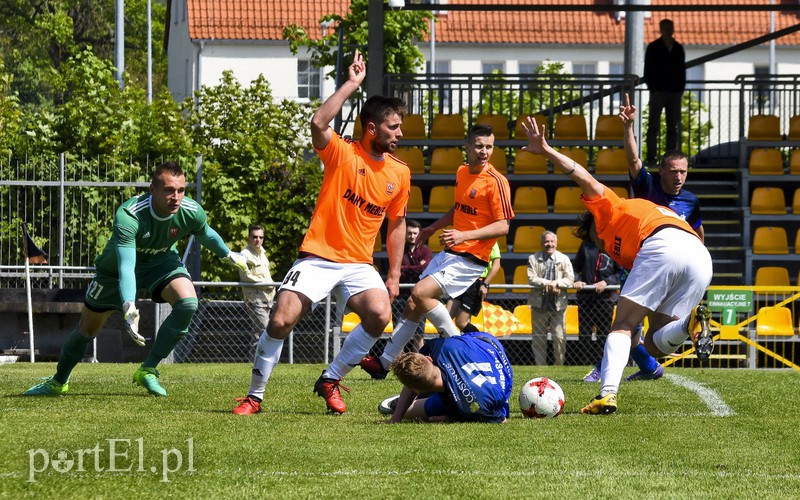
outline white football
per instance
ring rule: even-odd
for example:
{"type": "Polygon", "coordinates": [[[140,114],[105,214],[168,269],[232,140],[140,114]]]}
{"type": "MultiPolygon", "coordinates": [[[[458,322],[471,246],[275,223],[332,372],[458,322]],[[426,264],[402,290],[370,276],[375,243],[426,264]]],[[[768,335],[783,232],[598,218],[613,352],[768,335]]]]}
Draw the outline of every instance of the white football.
{"type": "Polygon", "coordinates": [[[562,413],[565,402],[565,397],[562,389],[556,382],[545,377],[540,377],[528,381],[521,389],[519,395],[519,406],[524,416],[528,418],[552,418],[557,416],[562,413]]]}

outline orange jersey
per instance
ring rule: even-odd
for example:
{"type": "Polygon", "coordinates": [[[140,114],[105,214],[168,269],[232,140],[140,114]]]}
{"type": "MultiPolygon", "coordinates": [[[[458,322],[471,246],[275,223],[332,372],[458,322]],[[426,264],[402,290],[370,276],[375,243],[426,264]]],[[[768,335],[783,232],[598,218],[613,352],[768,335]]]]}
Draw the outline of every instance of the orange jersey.
{"type": "Polygon", "coordinates": [[[377,235],[385,216],[392,220],[405,216],[410,189],[410,171],[406,164],[387,154],[383,159],[377,159],[368,154],[359,143],[346,140],[334,133],[330,142],[324,149],[317,151],[324,165],[324,176],[310,225],[299,250],[334,262],[345,263],[373,263],[373,249],[377,235]]]}
{"type": "MultiPolygon", "coordinates": [[[[469,166],[465,164],[459,167],[456,176],[456,183],[454,193],[454,203],[453,228],[460,231],[468,231],[484,227],[498,220],[512,219],[514,215],[512,208],[509,184],[506,178],[489,164],[478,174],[470,174],[469,166]]],[[[451,248],[458,253],[468,253],[475,256],[481,261],[488,262],[496,238],[481,240],[468,240],[451,248]]]]}
{"type": "Polygon", "coordinates": [[[651,235],[657,228],[667,226],[678,228],[696,236],[690,225],[683,220],[673,211],[667,207],[661,206],[644,199],[620,199],[611,189],[605,188],[603,196],[594,200],[588,200],[582,196],[583,203],[593,215],[598,235],[605,245],[605,252],[625,269],[631,269],[635,258],[644,240],[651,235]]]}

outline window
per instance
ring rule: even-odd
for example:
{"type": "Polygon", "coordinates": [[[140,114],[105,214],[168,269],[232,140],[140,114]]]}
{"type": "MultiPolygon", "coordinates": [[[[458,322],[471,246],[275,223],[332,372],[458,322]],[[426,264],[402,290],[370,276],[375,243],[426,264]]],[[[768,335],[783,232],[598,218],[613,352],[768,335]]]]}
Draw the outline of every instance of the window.
{"type": "MultiPolygon", "coordinates": [[[[446,74],[450,73],[450,61],[439,61],[437,60],[435,64],[435,74],[446,74]]],[[[426,73],[430,73],[431,66],[430,65],[430,61],[426,61],[426,73]]]]}
{"type": "Polygon", "coordinates": [[[537,70],[540,66],[540,63],[532,62],[534,63],[519,63],[518,67],[519,69],[518,71],[520,75],[529,75],[536,74],[537,70]]]}
{"type": "Polygon", "coordinates": [[[310,60],[298,60],[297,78],[298,84],[298,98],[319,99],[321,94],[320,90],[320,69],[312,66],[310,60]]]}
{"type": "Polygon", "coordinates": [[[500,62],[482,62],[481,66],[482,70],[482,74],[487,75],[498,73],[504,73],[504,63],[500,62]]]}
{"type": "Polygon", "coordinates": [[[609,75],[623,75],[624,73],[624,64],[622,63],[609,63],[609,75]]]}
{"type": "Polygon", "coordinates": [[[596,63],[573,63],[573,69],[572,73],[575,75],[592,75],[597,73],[596,67],[596,63]]]}

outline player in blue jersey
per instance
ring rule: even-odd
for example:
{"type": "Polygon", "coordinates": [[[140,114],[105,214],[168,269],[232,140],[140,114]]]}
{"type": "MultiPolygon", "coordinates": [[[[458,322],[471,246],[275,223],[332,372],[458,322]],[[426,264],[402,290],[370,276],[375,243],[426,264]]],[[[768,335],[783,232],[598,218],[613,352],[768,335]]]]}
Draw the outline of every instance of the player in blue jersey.
{"type": "Polygon", "coordinates": [[[89,346],[114,310],[122,310],[125,330],[139,346],[145,346],[145,338],[138,332],[139,312],[135,304],[137,290],[146,290],[155,302],[171,304],[172,311],[159,327],[156,338],[146,359],[134,374],[133,381],[155,396],[168,396],[159,382],[156,367],[173,349],[186,333],[198,305],[198,300],[189,274],[180,259],[176,246],[178,241],[191,235],[216,255],[243,270],[248,266],[248,258],[230,250],[217,233],[206,222],[206,213],[197,202],[186,197],[186,176],[177,163],[170,161],[158,166],[153,174],[149,193],[132,198],[123,203],[116,212],[111,237],[104,250],[95,261],[96,273],[87,290],[79,324],[71,331],[63,344],[55,375],[25,391],[28,396],[51,396],[65,394],[69,387],[68,381],[73,368],[83,359],[89,346]]]}
{"type": "Polygon", "coordinates": [[[390,368],[404,386],[400,395],[395,402],[391,422],[396,423],[403,419],[424,422],[472,421],[496,423],[504,423],[509,415],[509,399],[513,386],[513,373],[511,365],[500,342],[486,332],[467,332],[460,336],[434,339],[427,342],[419,353],[402,353],[393,362],[390,368]]]}
{"type": "MultiPolygon", "coordinates": [[[[704,235],[698,197],[683,187],[686,180],[688,169],[688,160],[684,154],[675,150],[667,151],[663,156],[659,165],[658,176],[653,176],[645,169],[638,155],[638,148],[633,129],[636,113],[636,107],[630,104],[629,96],[625,94],[625,106],[620,106],[619,116],[624,126],[624,147],[629,166],[630,182],[635,197],[646,199],[656,204],[669,207],[690,225],[703,241],[704,235]]],[[[626,380],[651,380],[661,378],[664,372],[660,363],[646,351],[641,343],[631,351],[631,356],[639,368],[637,372],[626,378],[626,380]]],[[[596,366],[583,380],[587,382],[598,382],[600,378],[600,366],[596,366]]]]}

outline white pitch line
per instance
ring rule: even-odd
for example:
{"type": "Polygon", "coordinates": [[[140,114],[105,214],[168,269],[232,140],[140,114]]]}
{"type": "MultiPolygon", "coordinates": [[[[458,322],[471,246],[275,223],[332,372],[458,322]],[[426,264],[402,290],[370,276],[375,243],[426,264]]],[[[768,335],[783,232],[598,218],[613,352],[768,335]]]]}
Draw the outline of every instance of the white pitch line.
{"type": "Polygon", "coordinates": [[[696,393],[701,400],[705,403],[710,410],[713,416],[726,417],[736,415],[735,411],[726,404],[718,394],[718,393],[702,384],[679,375],[671,374],[665,374],[664,378],[668,379],[672,383],[686,388],[696,393]]]}

